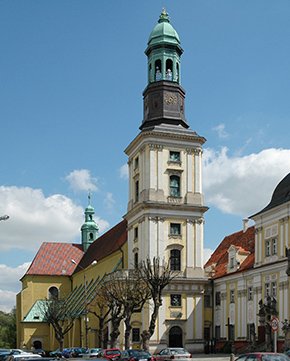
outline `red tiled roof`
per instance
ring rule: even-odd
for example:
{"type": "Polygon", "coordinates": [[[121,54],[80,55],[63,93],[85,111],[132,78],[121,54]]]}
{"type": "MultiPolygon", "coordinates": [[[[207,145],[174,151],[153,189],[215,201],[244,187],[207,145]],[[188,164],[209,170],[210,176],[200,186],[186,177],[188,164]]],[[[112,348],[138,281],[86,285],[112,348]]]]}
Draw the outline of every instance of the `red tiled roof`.
{"type": "MultiPolygon", "coordinates": [[[[78,271],[87,267],[94,261],[98,261],[121,249],[122,246],[126,243],[127,239],[127,221],[124,219],[119,223],[97,239],[92,243],[80,262],[79,264],[78,271]]],[[[120,250],[120,259],[122,254],[120,250]]]]}
{"type": "Polygon", "coordinates": [[[237,272],[240,272],[253,267],[255,255],[255,227],[254,226],[247,228],[246,232],[241,231],[237,232],[225,237],[211,256],[203,268],[213,267],[213,278],[218,278],[227,275],[228,257],[228,250],[231,245],[233,245],[241,250],[240,251],[243,255],[250,253],[246,258],[241,264],[237,272]]]}
{"type": "Polygon", "coordinates": [[[45,242],[41,246],[25,275],[66,275],[71,276],[77,266],[70,260],[74,259],[78,263],[83,255],[82,245],[78,244],[62,243],[45,242]]]}

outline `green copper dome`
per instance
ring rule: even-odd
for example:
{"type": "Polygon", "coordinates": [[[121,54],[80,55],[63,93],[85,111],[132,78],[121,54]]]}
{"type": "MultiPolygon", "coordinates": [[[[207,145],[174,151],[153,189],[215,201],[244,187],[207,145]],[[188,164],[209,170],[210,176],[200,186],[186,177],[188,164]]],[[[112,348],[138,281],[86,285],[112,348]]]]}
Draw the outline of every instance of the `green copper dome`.
{"type": "Polygon", "coordinates": [[[169,17],[167,13],[164,8],[159,18],[158,24],[155,26],[151,33],[149,37],[148,44],[148,46],[167,43],[168,44],[173,44],[178,45],[180,44],[180,40],[178,35],[176,31],[170,23],[169,18],[169,17]]]}

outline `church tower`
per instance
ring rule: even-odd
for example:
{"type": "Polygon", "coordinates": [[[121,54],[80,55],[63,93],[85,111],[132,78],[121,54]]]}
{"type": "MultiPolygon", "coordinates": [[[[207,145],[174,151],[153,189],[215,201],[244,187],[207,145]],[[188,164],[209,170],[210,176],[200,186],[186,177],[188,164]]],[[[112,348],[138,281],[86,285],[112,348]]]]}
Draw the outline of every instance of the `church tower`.
{"type": "Polygon", "coordinates": [[[128,157],[129,173],[129,199],[126,217],[128,224],[128,265],[133,268],[143,259],[156,257],[169,261],[171,269],[179,275],[167,289],[159,315],[158,326],[150,342],[158,348],[165,346],[183,346],[193,351],[202,350],[203,328],[203,292],[206,281],[203,269],[203,237],[204,213],[208,209],[204,204],[202,189],[202,149],[205,139],[190,129],[185,118],[184,104],[185,92],[181,86],[181,67],[180,58],[183,51],[180,45],[179,36],[170,23],[168,15],[163,9],[157,24],[150,35],[145,53],[148,59],[148,83],[143,93],[144,109],[144,118],[140,127],[141,131],[125,150],[128,157]]]}
{"type": "Polygon", "coordinates": [[[93,218],[94,214],[94,209],[91,205],[91,196],[89,193],[88,198],[88,205],[85,210],[84,215],[85,213],[85,221],[81,228],[81,239],[83,247],[84,252],[86,252],[90,245],[92,243],[97,239],[98,233],[98,227],[93,218]]]}

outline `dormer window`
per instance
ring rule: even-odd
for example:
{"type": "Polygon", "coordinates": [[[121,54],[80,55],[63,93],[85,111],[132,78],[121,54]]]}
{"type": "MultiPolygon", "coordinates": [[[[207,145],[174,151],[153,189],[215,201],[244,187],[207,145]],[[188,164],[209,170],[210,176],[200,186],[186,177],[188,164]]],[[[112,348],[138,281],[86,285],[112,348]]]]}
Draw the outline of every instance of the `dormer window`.
{"type": "Polygon", "coordinates": [[[235,271],[239,270],[240,266],[245,259],[247,258],[250,253],[250,252],[245,250],[241,247],[236,247],[238,246],[231,245],[228,250],[228,264],[227,268],[228,272],[237,272],[235,271]]]}

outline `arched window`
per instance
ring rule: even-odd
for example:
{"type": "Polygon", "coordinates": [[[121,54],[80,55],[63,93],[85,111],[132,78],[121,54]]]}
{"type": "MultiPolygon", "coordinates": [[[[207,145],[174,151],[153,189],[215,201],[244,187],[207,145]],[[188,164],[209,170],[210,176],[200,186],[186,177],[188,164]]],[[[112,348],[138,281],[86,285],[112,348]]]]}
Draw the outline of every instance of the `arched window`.
{"type": "Polygon", "coordinates": [[[155,63],[155,81],[159,81],[162,80],[162,69],[161,60],[156,60],[155,63]]]}
{"type": "Polygon", "coordinates": [[[148,70],[148,81],[151,82],[152,82],[152,65],[150,62],[148,70]]]}
{"type": "Polygon", "coordinates": [[[173,197],[180,197],[180,177],[175,175],[171,175],[173,176],[170,176],[170,196],[173,197]]]}
{"type": "Polygon", "coordinates": [[[134,257],[134,265],[135,269],[137,269],[139,264],[138,256],[138,252],[135,252],[134,257]]]}
{"type": "Polygon", "coordinates": [[[173,64],[171,59],[167,59],[166,62],[166,80],[172,81],[173,79],[173,74],[172,72],[173,68],[173,64]]]}
{"type": "Polygon", "coordinates": [[[173,271],[180,271],[181,269],[181,254],[180,250],[174,249],[170,251],[170,269],[173,271]]]}
{"type": "Polygon", "coordinates": [[[176,81],[179,82],[179,65],[177,62],[176,67],[176,81]]]}
{"type": "Polygon", "coordinates": [[[95,235],[91,232],[89,235],[90,240],[93,240],[94,236],[95,235]]]}
{"type": "Polygon", "coordinates": [[[51,300],[57,300],[59,296],[59,291],[57,287],[53,286],[49,288],[48,293],[48,298],[51,300]]]}

